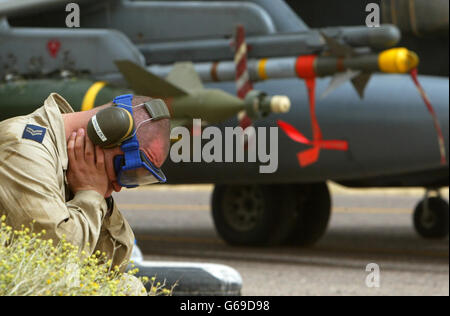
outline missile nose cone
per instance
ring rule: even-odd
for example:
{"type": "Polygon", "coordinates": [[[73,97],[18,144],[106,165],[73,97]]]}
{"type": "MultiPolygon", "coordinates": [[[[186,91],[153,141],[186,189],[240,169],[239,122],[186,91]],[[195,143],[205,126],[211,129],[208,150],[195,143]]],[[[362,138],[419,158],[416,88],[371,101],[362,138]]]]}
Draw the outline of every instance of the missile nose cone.
{"type": "Polygon", "coordinates": [[[393,48],[380,53],[379,58],[379,67],[382,72],[391,73],[406,73],[417,67],[419,63],[419,58],[417,54],[405,48],[393,48]]]}
{"type": "Polygon", "coordinates": [[[273,113],[285,113],[289,112],[291,107],[291,103],[290,99],[286,96],[273,96],[271,100],[270,106],[273,113]]]}

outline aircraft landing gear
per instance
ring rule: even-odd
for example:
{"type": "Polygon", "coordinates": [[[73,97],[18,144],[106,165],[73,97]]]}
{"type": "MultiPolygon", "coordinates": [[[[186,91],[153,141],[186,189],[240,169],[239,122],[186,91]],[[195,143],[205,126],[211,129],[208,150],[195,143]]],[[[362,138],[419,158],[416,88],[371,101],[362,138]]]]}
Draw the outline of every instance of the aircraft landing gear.
{"type": "Polygon", "coordinates": [[[330,217],[331,209],[331,200],[327,185],[324,183],[314,184],[252,185],[216,185],[212,199],[212,214],[217,232],[228,244],[240,246],[265,246],[278,245],[286,243],[302,246],[310,246],[319,240],[326,231],[330,217]]]}
{"type": "Polygon", "coordinates": [[[287,236],[290,232],[294,222],[295,213],[293,205],[289,206],[291,199],[283,199],[284,195],[283,186],[275,185],[216,185],[213,193],[212,202],[212,214],[216,229],[218,233],[227,243],[237,246],[266,246],[280,244],[287,236]]]}
{"type": "Polygon", "coordinates": [[[414,226],[419,235],[427,239],[442,239],[447,237],[449,233],[449,204],[440,195],[438,190],[433,190],[427,189],[425,197],[417,206],[414,213],[414,226]],[[432,196],[433,192],[437,193],[436,196],[432,196]]]}
{"type": "Polygon", "coordinates": [[[330,193],[326,183],[317,183],[313,184],[298,184],[292,185],[292,193],[295,200],[295,205],[297,216],[295,225],[290,236],[287,241],[288,243],[304,247],[313,245],[326,233],[330,219],[332,206],[330,193]]]}

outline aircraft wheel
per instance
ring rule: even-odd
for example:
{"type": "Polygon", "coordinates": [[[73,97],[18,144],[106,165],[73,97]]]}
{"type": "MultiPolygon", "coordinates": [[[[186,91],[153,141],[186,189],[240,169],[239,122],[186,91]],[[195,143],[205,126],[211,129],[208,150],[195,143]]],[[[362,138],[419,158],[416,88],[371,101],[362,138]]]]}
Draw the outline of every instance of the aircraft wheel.
{"type": "Polygon", "coordinates": [[[326,233],[331,215],[331,197],[326,183],[318,183],[316,184],[300,184],[292,185],[292,193],[296,198],[296,221],[292,232],[288,240],[288,243],[300,246],[310,246],[316,243],[326,233]]]}
{"type": "Polygon", "coordinates": [[[285,240],[291,231],[295,216],[293,200],[289,198],[285,199],[285,186],[279,185],[216,185],[212,199],[212,216],[218,233],[228,244],[239,246],[266,246],[279,244],[285,240]],[[287,207],[289,203],[292,203],[291,207],[287,207]]]}
{"type": "Polygon", "coordinates": [[[419,235],[427,239],[442,239],[447,237],[449,233],[449,203],[440,197],[429,197],[431,198],[426,198],[419,203],[416,208],[414,214],[414,226],[419,235]]]}

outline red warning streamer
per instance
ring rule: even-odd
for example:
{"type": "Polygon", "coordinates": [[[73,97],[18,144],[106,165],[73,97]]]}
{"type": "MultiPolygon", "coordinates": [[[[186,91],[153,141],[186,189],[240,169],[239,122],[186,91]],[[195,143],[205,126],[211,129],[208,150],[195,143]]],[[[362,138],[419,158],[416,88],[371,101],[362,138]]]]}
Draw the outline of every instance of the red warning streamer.
{"type": "Polygon", "coordinates": [[[428,97],[420,83],[418,79],[418,72],[417,68],[411,71],[411,75],[412,79],[423,99],[427,108],[430,113],[432,117],[437,134],[440,152],[441,160],[441,165],[446,165],[447,163],[444,138],[442,130],[436,113],[428,97]]]}
{"type": "Polygon", "coordinates": [[[347,151],[349,148],[348,142],[340,140],[323,140],[323,135],[316,115],[315,102],[315,94],[316,80],[314,76],[305,79],[306,84],[308,91],[310,111],[311,121],[313,133],[313,141],[307,138],[293,126],[283,121],[278,120],[278,126],[294,141],[307,145],[313,146],[313,148],[298,153],[297,157],[301,167],[306,167],[318,161],[320,152],[321,149],[347,151]]]}

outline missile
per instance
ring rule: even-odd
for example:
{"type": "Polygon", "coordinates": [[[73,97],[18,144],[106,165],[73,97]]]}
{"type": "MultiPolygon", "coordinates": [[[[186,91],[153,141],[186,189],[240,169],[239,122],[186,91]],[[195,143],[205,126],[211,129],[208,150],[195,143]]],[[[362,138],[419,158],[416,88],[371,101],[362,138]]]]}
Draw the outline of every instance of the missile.
{"type": "MultiPolygon", "coordinates": [[[[174,118],[200,118],[210,124],[215,124],[231,118],[235,116],[242,111],[246,111],[252,119],[260,119],[272,113],[287,113],[290,109],[291,103],[288,97],[284,96],[267,96],[264,92],[256,91],[248,94],[244,101],[238,98],[221,90],[215,89],[206,89],[202,91],[193,92],[189,95],[166,101],[170,106],[174,118]]],[[[166,97],[159,97],[167,100],[166,97]]]]}
{"type": "Polygon", "coordinates": [[[116,65],[132,89],[138,94],[164,99],[168,105],[174,118],[181,119],[188,119],[191,121],[196,118],[200,118],[210,124],[218,123],[231,118],[241,111],[246,111],[251,118],[258,119],[266,116],[272,113],[285,113],[289,111],[291,106],[291,102],[287,96],[269,96],[265,93],[260,91],[253,91],[246,96],[245,99],[240,99],[235,96],[218,89],[205,89],[200,78],[193,67],[192,63],[177,63],[168,75],[167,80],[159,77],[149,72],[144,68],[129,61],[116,61],[116,65]]]}
{"type": "MultiPolygon", "coordinates": [[[[305,71],[312,71],[316,76],[321,77],[329,76],[349,70],[368,72],[399,73],[406,73],[417,66],[419,62],[418,56],[413,52],[405,48],[394,48],[382,52],[378,54],[370,54],[344,58],[340,57],[308,55],[296,57],[274,58],[269,59],[249,60],[248,65],[249,74],[252,81],[262,81],[270,79],[279,79],[297,77],[302,78],[306,75],[305,71]],[[305,69],[305,64],[309,64],[308,70],[305,69]]],[[[234,61],[225,61],[223,62],[215,62],[197,63],[193,65],[203,82],[224,82],[233,81],[236,76],[236,67],[234,61]]],[[[169,72],[173,69],[173,65],[153,65],[146,68],[151,72],[159,76],[167,76],[169,72]]]]}
{"type": "Polygon", "coordinates": [[[175,68],[182,71],[175,71],[170,75],[171,80],[179,80],[183,88],[151,74],[131,62],[121,62],[121,68],[125,75],[130,75],[132,90],[114,86],[102,81],[95,81],[88,79],[40,79],[12,81],[0,84],[0,121],[11,117],[29,114],[42,105],[44,101],[51,93],[56,92],[63,96],[76,111],[85,111],[110,102],[118,95],[133,93],[164,99],[172,111],[172,117],[174,121],[192,124],[192,119],[196,118],[212,124],[218,123],[236,116],[239,112],[246,110],[255,119],[264,117],[271,113],[284,113],[290,110],[290,99],[284,96],[269,96],[263,92],[255,91],[244,100],[238,98],[221,90],[209,89],[204,89],[194,74],[187,74],[185,65],[179,65],[175,68]],[[196,81],[199,89],[191,89],[196,81]]]}
{"type": "MultiPolygon", "coordinates": [[[[296,57],[292,57],[252,60],[248,61],[248,69],[251,81],[262,81],[270,79],[275,79],[292,78],[297,77],[303,79],[309,76],[324,77],[339,74],[343,74],[342,80],[340,76],[335,81],[342,83],[349,79],[353,79],[362,73],[369,74],[374,72],[391,73],[407,73],[418,66],[419,62],[419,58],[414,52],[404,48],[393,48],[377,54],[364,54],[345,57],[329,56],[307,55],[296,57]]],[[[198,63],[194,64],[194,68],[203,82],[224,82],[233,81],[236,76],[236,67],[234,61],[225,61],[223,62],[214,62],[198,63]]],[[[173,65],[154,65],[146,68],[159,76],[166,76],[172,69],[173,65]]],[[[332,83],[332,89],[336,88],[336,84],[332,83]]]]}

